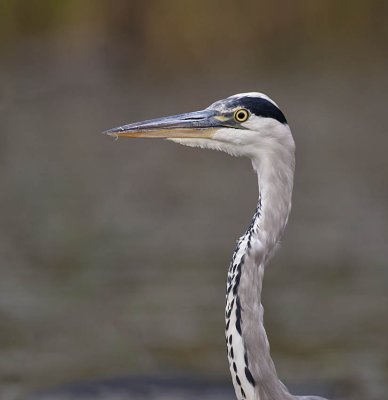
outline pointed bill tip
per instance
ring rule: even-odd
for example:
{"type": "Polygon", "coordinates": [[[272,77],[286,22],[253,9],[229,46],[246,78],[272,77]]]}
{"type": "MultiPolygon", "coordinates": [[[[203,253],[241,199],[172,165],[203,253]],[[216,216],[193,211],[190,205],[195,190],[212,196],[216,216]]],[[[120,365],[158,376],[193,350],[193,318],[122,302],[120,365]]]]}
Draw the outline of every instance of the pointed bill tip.
{"type": "Polygon", "coordinates": [[[119,133],[123,131],[124,131],[123,127],[116,127],[118,128],[114,128],[103,131],[102,134],[110,136],[115,136],[119,133]]]}
{"type": "Polygon", "coordinates": [[[120,133],[124,131],[124,128],[122,127],[116,127],[118,128],[114,128],[106,130],[102,132],[101,133],[101,134],[106,135],[112,137],[116,140],[118,140],[120,133]]]}

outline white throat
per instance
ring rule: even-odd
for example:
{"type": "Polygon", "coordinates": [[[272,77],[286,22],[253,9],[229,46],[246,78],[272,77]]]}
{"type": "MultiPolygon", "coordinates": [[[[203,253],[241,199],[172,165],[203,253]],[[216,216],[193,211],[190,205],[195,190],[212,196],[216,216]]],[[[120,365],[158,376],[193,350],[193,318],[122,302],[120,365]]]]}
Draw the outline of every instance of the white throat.
{"type": "Polygon", "coordinates": [[[290,135],[287,140],[274,142],[269,146],[259,147],[251,157],[253,167],[257,173],[259,186],[259,197],[257,209],[251,224],[246,232],[239,240],[229,269],[226,302],[226,336],[230,369],[236,394],[239,400],[287,400],[296,399],[287,390],[278,378],[275,367],[271,358],[269,345],[263,323],[263,308],[261,304],[262,283],[265,266],[269,258],[273,253],[286,225],[290,210],[294,170],[294,143],[290,135]]]}

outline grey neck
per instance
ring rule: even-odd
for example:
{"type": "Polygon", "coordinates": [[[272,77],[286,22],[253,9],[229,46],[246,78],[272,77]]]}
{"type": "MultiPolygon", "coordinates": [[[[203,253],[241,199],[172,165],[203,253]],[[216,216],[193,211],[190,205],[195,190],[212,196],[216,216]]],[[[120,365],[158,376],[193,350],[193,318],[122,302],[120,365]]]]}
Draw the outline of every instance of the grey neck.
{"type": "Polygon", "coordinates": [[[271,150],[258,151],[251,156],[252,164],[258,176],[259,190],[259,198],[256,212],[247,231],[239,240],[229,269],[226,299],[226,335],[228,350],[229,365],[236,394],[239,400],[326,400],[316,396],[293,396],[278,378],[274,364],[270,354],[270,348],[263,321],[264,311],[261,303],[262,285],[264,274],[265,266],[274,252],[286,226],[291,206],[291,202],[295,161],[294,152],[294,144],[291,134],[283,140],[271,145],[271,150]]]}
{"type": "Polygon", "coordinates": [[[249,364],[249,369],[255,382],[253,400],[289,400],[295,398],[288,391],[278,378],[274,364],[270,355],[270,348],[263,322],[264,310],[261,304],[262,283],[266,264],[274,252],[286,225],[291,206],[294,169],[294,152],[286,148],[279,148],[277,153],[261,155],[260,159],[253,159],[252,162],[257,173],[258,177],[260,195],[259,200],[260,211],[254,222],[250,249],[246,249],[245,263],[242,269],[240,283],[237,293],[240,299],[242,311],[242,338],[245,346],[246,358],[249,364]]]}
{"type": "Polygon", "coordinates": [[[286,225],[291,206],[291,202],[294,168],[294,149],[292,141],[290,146],[279,146],[276,150],[268,153],[260,153],[252,157],[252,164],[258,176],[260,194],[257,209],[250,226],[247,231],[239,240],[228,274],[227,303],[226,313],[227,321],[227,326],[226,330],[230,368],[236,393],[239,400],[287,400],[296,399],[288,391],[278,378],[274,364],[270,355],[270,349],[263,322],[263,308],[261,304],[262,283],[266,263],[273,253],[286,225]]]}

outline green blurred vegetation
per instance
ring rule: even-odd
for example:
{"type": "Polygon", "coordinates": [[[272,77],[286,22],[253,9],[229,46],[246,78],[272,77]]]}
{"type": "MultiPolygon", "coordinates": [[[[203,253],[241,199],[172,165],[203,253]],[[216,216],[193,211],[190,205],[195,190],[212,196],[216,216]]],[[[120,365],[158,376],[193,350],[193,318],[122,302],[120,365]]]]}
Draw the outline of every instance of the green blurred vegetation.
{"type": "Polygon", "coordinates": [[[27,37],[50,34],[78,42],[98,43],[111,38],[118,43],[127,42],[122,51],[130,57],[134,54],[145,61],[171,59],[182,64],[193,63],[199,65],[210,59],[212,64],[221,64],[226,61],[231,62],[236,58],[252,64],[259,60],[271,64],[278,59],[277,54],[288,54],[292,59],[314,54],[318,57],[324,52],[325,58],[329,55],[345,58],[366,47],[369,53],[382,56],[388,37],[388,2],[359,0],[334,1],[320,0],[277,1],[267,2],[250,0],[242,2],[234,0],[212,1],[180,0],[151,0],[146,2],[117,0],[113,3],[107,0],[35,0],[31,1],[15,0],[1,0],[0,5],[0,42],[10,47],[14,41],[27,37]]]}

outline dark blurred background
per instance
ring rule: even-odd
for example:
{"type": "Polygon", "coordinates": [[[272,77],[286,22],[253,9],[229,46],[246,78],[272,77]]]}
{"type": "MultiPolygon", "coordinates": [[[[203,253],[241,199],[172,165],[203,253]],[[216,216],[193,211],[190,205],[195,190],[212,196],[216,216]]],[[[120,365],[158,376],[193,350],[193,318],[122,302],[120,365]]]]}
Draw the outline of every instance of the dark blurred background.
{"type": "Polygon", "coordinates": [[[183,375],[230,383],[224,343],[224,293],[227,268],[237,237],[244,232],[256,205],[257,186],[249,161],[160,141],[114,141],[99,132],[126,122],[204,108],[215,100],[243,91],[264,91],[279,103],[289,120],[297,145],[297,165],[293,209],[282,247],[266,272],[264,300],[266,325],[279,374],[287,384],[334,387],[352,399],[385,400],[388,389],[388,186],[387,59],[388,29],[388,1],[196,1],[160,0],[148,1],[56,0],[44,1],[0,0],[0,399],[14,400],[29,392],[72,382],[121,376],[183,375]]]}

